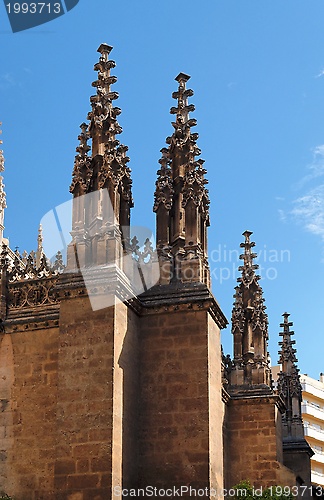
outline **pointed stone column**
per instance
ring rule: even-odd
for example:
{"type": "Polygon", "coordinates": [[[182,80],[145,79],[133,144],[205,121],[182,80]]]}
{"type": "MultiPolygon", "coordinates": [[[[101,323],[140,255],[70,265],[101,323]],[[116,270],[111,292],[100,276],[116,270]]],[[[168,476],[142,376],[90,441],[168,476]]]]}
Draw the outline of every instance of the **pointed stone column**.
{"type": "Polygon", "coordinates": [[[258,256],[251,250],[256,244],[249,239],[253,232],[245,231],[243,235],[245,239],[244,243],[239,244],[244,250],[244,254],[239,256],[243,261],[243,265],[239,267],[242,275],[238,280],[239,284],[236,288],[235,299],[232,315],[232,331],[234,339],[234,355],[233,366],[231,374],[231,385],[239,388],[241,386],[251,386],[258,387],[262,390],[271,391],[271,377],[268,359],[267,343],[268,339],[268,320],[266,315],[262,288],[259,284],[260,276],[255,273],[259,266],[252,261],[258,256]]]}
{"type": "Polygon", "coordinates": [[[36,261],[36,268],[38,269],[40,267],[42,259],[44,255],[43,244],[43,237],[42,226],[41,224],[39,225],[37,242],[36,261]]]}
{"type": "Polygon", "coordinates": [[[175,121],[171,123],[175,132],[165,140],[170,147],[162,149],[161,168],[158,172],[158,178],[156,186],[154,210],[157,214],[157,232],[158,248],[161,270],[161,285],[173,281],[185,283],[199,282],[210,286],[210,277],[207,253],[207,228],[209,224],[209,200],[205,176],[207,172],[203,167],[204,160],[195,160],[201,153],[196,143],[199,135],[190,131],[196,124],[196,120],[189,117],[190,112],[195,110],[194,104],[188,104],[188,98],[193,96],[193,90],[185,88],[190,77],[181,72],[176,78],[178,90],[171,95],[177,102],[177,106],[171,108],[170,113],[175,115],[175,121]]]}
{"type": "Polygon", "coordinates": [[[73,210],[73,227],[72,231],[73,241],[69,249],[70,260],[73,266],[98,266],[114,264],[120,269],[124,269],[124,255],[129,251],[130,243],[130,210],[133,206],[133,202],[131,188],[132,184],[127,153],[128,147],[120,143],[115,137],[123,131],[116,118],[121,112],[120,108],[114,106],[113,102],[118,98],[118,93],[112,90],[111,86],[117,81],[116,77],[111,75],[111,71],[116,65],[109,57],[112,47],[106,44],[101,44],[98,50],[100,54],[99,62],[95,64],[94,68],[98,73],[97,79],[92,84],[97,90],[96,95],[92,96],[90,100],[92,109],[88,116],[90,123],[88,127],[84,122],[81,126],[80,143],[77,152],[70,190],[74,195],[73,210]],[[92,156],[87,155],[91,149],[87,142],[88,138],[92,140],[92,156]]]}
{"type": "MultiPolygon", "coordinates": [[[[298,474],[301,483],[307,486],[311,486],[310,458],[314,453],[305,439],[301,408],[302,396],[302,390],[296,356],[295,341],[291,338],[294,333],[290,328],[294,325],[289,320],[289,315],[286,311],[283,315],[284,320],[279,326],[284,330],[279,333],[283,340],[278,344],[282,347],[279,351],[279,363],[281,366],[281,370],[278,375],[278,394],[284,400],[285,406],[285,411],[282,416],[283,432],[283,441],[284,463],[298,474]]],[[[306,491],[308,498],[311,492],[306,491]]]]}
{"type": "MultiPolygon", "coordinates": [[[[6,204],[6,194],[4,190],[3,178],[1,174],[0,176],[0,245],[1,247],[3,241],[4,221],[4,212],[7,205],[6,204]]],[[[0,149],[0,171],[1,173],[5,170],[4,164],[4,160],[3,151],[4,150],[0,149]]],[[[0,140],[0,145],[4,143],[0,140]]],[[[0,127],[2,125],[1,121],[0,123],[0,127]]],[[[0,130],[0,135],[2,132],[2,130],[0,130]]]]}

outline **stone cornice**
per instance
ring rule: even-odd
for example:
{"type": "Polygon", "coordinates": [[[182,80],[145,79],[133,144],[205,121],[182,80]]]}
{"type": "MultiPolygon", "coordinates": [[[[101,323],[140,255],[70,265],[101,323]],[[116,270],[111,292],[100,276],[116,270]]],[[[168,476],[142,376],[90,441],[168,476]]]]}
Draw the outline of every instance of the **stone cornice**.
{"type": "Polygon", "coordinates": [[[139,296],[139,300],[142,306],[141,314],[154,314],[162,310],[164,311],[193,310],[208,310],[219,327],[224,328],[227,326],[228,322],[219,305],[211,293],[207,286],[201,283],[179,283],[167,285],[158,285],[153,287],[143,294],[139,296]]]}
{"type": "Polygon", "coordinates": [[[58,327],[59,323],[59,303],[54,305],[47,305],[43,307],[31,308],[25,308],[20,310],[15,314],[9,314],[8,318],[3,323],[5,333],[14,333],[23,331],[36,330],[58,327]]]}
{"type": "Polygon", "coordinates": [[[283,451],[286,452],[301,453],[305,453],[305,452],[311,457],[315,454],[311,447],[308,443],[305,438],[295,439],[297,438],[289,438],[289,437],[283,439],[283,451]]]}
{"type": "Polygon", "coordinates": [[[109,294],[115,294],[118,299],[125,303],[138,314],[140,313],[140,306],[138,298],[135,296],[131,286],[125,274],[116,266],[111,266],[111,269],[107,269],[104,275],[102,269],[98,268],[89,269],[89,276],[85,275],[86,285],[83,275],[79,272],[66,272],[61,275],[56,287],[59,300],[65,300],[78,297],[89,296],[89,293],[97,296],[109,294]]]}
{"type": "Polygon", "coordinates": [[[262,386],[259,387],[255,386],[254,388],[250,386],[246,387],[240,386],[240,390],[234,392],[232,387],[229,391],[230,396],[230,400],[234,403],[240,401],[240,403],[252,404],[257,405],[263,402],[264,403],[273,402],[279,409],[280,413],[284,413],[286,409],[282,399],[277,395],[272,392],[270,388],[266,386],[262,387],[262,386]]]}

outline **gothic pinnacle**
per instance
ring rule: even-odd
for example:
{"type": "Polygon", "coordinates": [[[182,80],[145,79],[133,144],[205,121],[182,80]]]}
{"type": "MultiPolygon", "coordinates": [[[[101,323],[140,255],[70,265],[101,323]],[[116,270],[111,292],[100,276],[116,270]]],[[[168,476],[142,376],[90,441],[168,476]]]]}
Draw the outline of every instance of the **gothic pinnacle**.
{"type": "MultiPolygon", "coordinates": [[[[3,172],[4,170],[4,161],[3,150],[0,150],[0,172],[3,172]]],[[[0,139],[0,145],[4,144],[3,143],[2,139],[1,141],[0,139]]],[[[2,134],[2,130],[0,130],[0,134],[2,134]]],[[[0,127],[2,124],[2,122],[0,122],[0,127]]]]}
{"type": "Polygon", "coordinates": [[[36,268],[38,269],[40,267],[42,258],[44,254],[43,245],[43,233],[42,226],[41,224],[39,225],[37,242],[36,261],[36,268]]]}
{"type": "Polygon", "coordinates": [[[156,183],[156,189],[154,195],[154,204],[153,211],[156,212],[161,204],[163,204],[167,210],[171,210],[172,204],[172,199],[174,192],[172,184],[172,175],[170,166],[170,162],[167,148],[161,148],[162,157],[159,161],[161,168],[157,171],[158,177],[156,183]]]}
{"type": "Polygon", "coordinates": [[[244,248],[244,254],[241,254],[239,258],[243,260],[243,265],[238,268],[242,273],[242,277],[238,278],[237,282],[241,282],[247,287],[249,287],[253,281],[258,281],[260,278],[260,276],[255,274],[255,271],[260,267],[252,261],[258,256],[250,250],[255,246],[255,242],[251,242],[250,237],[253,233],[253,232],[246,230],[242,234],[245,238],[244,242],[240,244],[240,248],[244,248]]]}
{"type": "Polygon", "coordinates": [[[268,318],[266,314],[262,289],[258,282],[259,276],[255,276],[255,270],[259,267],[253,263],[253,259],[257,257],[251,250],[256,244],[250,241],[251,231],[245,231],[243,234],[245,241],[239,245],[244,249],[244,253],[240,257],[244,263],[239,268],[242,273],[242,277],[238,278],[239,285],[235,287],[234,303],[232,313],[232,331],[234,338],[234,362],[235,368],[231,380],[232,385],[253,384],[257,385],[259,384],[271,387],[271,379],[268,350],[267,346],[268,336],[268,318]]]}
{"type": "Polygon", "coordinates": [[[182,148],[186,145],[190,145],[189,151],[186,153],[190,155],[191,162],[193,161],[195,156],[199,156],[201,152],[196,143],[198,137],[198,133],[191,134],[191,128],[197,125],[196,119],[190,119],[189,113],[195,111],[195,106],[192,104],[188,104],[188,97],[192,97],[194,94],[193,90],[186,88],[186,83],[191,77],[185,73],[181,73],[174,79],[179,83],[178,90],[172,93],[172,97],[177,101],[177,106],[172,106],[169,113],[176,115],[176,121],[171,123],[175,130],[172,136],[167,138],[166,142],[172,146],[177,146],[182,148]]]}
{"type": "Polygon", "coordinates": [[[188,105],[188,97],[192,97],[194,94],[193,90],[189,89],[186,89],[186,83],[190,78],[190,76],[183,73],[180,73],[175,79],[179,84],[178,91],[172,93],[172,97],[178,101],[177,106],[170,109],[170,113],[176,115],[177,122],[182,124],[186,123],[190,126],[195,126],[197,123],[195,119],[190,120],[190,123],[188,123],[189,117],[189,112],[195,111],[195,106],[192,104],[188,105]]]}
{"type": "Polygon", "coordinates": [[[92,109],[88,114],[89,126],[85,123],[80,124],[81,132],[78,138],[80,143],[76,150],[77,151],[70,190],[75,197],[92,191],[110,186],[115,189],[119,186],[123,197],[132,208],[133,204],[131,189],[132,182],[128,165],[129,159],[127,155],[128,147],[122,144],[116,139],[116,135],[121,133],[122,129],[117,120],[117,116],[121,113],[120,108],[113,106],[113,101],[119,97],[117,92],[112,91],[111,87],[118,79],[109,72],[116,66],[114,61],[109,59],[109,55],[112,50],[112,46],[105,44],[101,44],[98,49],[100,56],[99,60],[94,66],[94,70],[98,72],[97,78],[91,85],[97,89],[96,95],[90,98],[92,109]],[[88,144],[88,139],[92,139],[92,148],[88,144]],[[93,154],[87,156],[91,148],[93,154]]]}
{"type": "Polygon", "coordinates": [[[286,312],[283,314],[284,320],[279,326],[284,330],[278,334],[282,337],[282,341],[278,344],[282,347],[278,353],[280,357],[279,362],[282,366],[282,372],[290,372],[291,367],[298,361],[295,355],[296,351],[293,347],[296,342],[290,338],[294,335],[294,331],[291,331],[290,328],[294,324],[291,322],[289,322],[289,314],[286,312]]]}
{"type": "Polygon", "coordinates": [[[87,129],[88,128],[87,124],[83,122],[80,126],[81,132],[79,136],[78,137],[80,144],[76,149],[77,152],[83,157],[87,155],[91,148],[87,143],[89,136],[87,129]]]}
{"type": "Polygon", "coordinates": [[[91,84],[97,88],[97,93],[89,99],[93,110],[87,115],[90,122],[89,130],[92,141],[92,152],[94,157],[98,154],[103,155],[108,144],[111,149],[115,147],[120,143],[115,139],[115,135],[122,133],[122,129],[118,123],[116,118],[121,112],[120,108],[114,107],[112,103],[119,97],[118,93],[111,90],[111,86],[118,81],[116,77],[111,75],[110,72],[116,65],[115,61],[109,59],[109,55],[113,47],[106,44],[101,44],[97,51],[101,54],[98,63],[95,63],[94,70],[98,72],[98,78],[91,84]]]}
{"type": "MultiPolygon", "coordinates": [[[[195,159],[202,154],[196,143],[199,134],[191,133],[191,127],[196,126],[197,122],[188,115],[195,110],[194,104],[188,104],[188,98],[193,96],[193,90],[185,88],[190,76],[181,72],[175,79],[178,83],[178,90],[172,93],[172,97],[176,100],[176,105],[170,108],[170,113],[176,117],[172,124],[174,130],[172,135],[165,140],[168,146],[161,149],[162,156],[159,161],[160,165],[155,191],[154,210],[157,214],[157,239],[159,247],[161,262],[166,258],[171,268],[175,264],[170,261],[175,258],[177,270],[172,274],[184,282],[189,280],[202,282],[210,286],[210,279],[207,250],[207,228],[209,224],[209,196],[206,187],[207,181],[204,176],[207,172],[203,167],[204,161],[195,159]]],[[[162,277],[162,283],[167,282],[167,278],[162,277]]]]}
{"type": "Polygon", "coordinates": [[[290,338],[295,333],[289,329],[293,324],[289,319],[289,315],[286,311],[283,315],[284,320],[279,326],[284,329],[279,334],[282,338],[282,342],[278,342],[281,347],[279,354],[279,363],[281,366],[281,370],[278,375],[277,390],[279,395],[284,401],[286,407],[286,411],[283,415],[283,433],[284,439],[291,439],[291,437],[299,439],[304,439],[304,432],[302,422],[301,402],[302,400],[302,389],[300,381],[299,370],[297,366],[296,349],[293,348],[295,341],[290,338]]]}
{"type": "Polygon", "coordinates": [[[119,97],[117,92],[113,91],[111,87],[118,79],[110,73],[116,65],[114,61],[108,58],[113,48],[106,44],[101,44],[98,49],[100,55],[99,60],[94,66],[94,70],[98,73],[96,79],[91,85],[96,88],[96,93],[90,99],[92,109],[88,114],[89,125],[82,123],[74,166],[70,190],[74,197],[73,209],[72,234],[73,240],[68,249],[67,267],[74,269],[76,265],[75,250],[75,245],[79,245],[78,259],[82,266],[85,262],[102,263],[109,254],[113,260],[122,247],[125,251],[129,241],[130,209],[133,207],[131,171],[127,164],[129,160],[127,153],[128,147],[120,143],[115,137],[123,131],[116,118],[121,112],[120,108],[113,106],[113,102],[119,97]],[[113,222],[118,228],[118,238],[114,239],[114,232],[109,233],[109,237],[115,240],[113,244],[108,243],[106,228],[113,222]],[[96,244],[81,245],[86,240],[91,241],[96,237],[96,244]],[[83,196],[91,193],[96,193],[94,197],[83,196]],[[90,199],[98,201],[89,204],[90,199]],[[111,207],[115,217],[111,217],[111,207]],[[91,139],[91,147],[87,143],[91,139]]]}
{"type": "MultiPolygon", "coordinates": [[[[6,204],[6,194],[4,190],[5,185],[4,187],[3,178],[1,174],[0,177],[0,244],[1,246],[3,240],[4,222],[4,211],[7,205],[6,204]]],[[[0,149],[0,172],[3,172],[5,168],[4,167],[4,160],[3,151],[4,150],[0,149]]],[[[0,146],[3,142],[2,139],[1,141],[0,139],[0,146]]],[[[2,134],[2,130],[0,130],[0,134],[2,134]]],[[[0,122],[0,127],[2,124],[2,122],[0,122]]]]}

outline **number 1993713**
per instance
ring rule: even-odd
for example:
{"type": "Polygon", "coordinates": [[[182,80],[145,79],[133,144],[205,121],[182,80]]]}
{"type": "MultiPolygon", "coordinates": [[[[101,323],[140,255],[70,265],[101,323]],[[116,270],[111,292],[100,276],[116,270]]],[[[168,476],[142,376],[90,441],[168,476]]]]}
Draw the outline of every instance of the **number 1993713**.
{"type": "Polygon", "coordinates": [[[7,7],[8,14],[46,14],[61,14],[61,3],[31,3],[29,4],[25,2],[22,3],[16,2],[6,4],[6,9],[7,7]]]}

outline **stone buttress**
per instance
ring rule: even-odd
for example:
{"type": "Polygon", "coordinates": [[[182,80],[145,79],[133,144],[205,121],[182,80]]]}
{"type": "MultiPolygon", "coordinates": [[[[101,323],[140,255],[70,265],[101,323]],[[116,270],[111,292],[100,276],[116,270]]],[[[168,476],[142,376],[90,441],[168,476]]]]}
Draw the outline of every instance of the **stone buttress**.
{"type": "Polygon", "coordinates": [[[259,283],[260,277],[255,273],[259,266],[253,262],[257,255],[251,250],[256,244],[250,240],[251,232],[246,230],[243,234],[245,240],[241,245],[245,252],[239,257],[243,260],[243,265],[239,267],[241,274],[234,295],[235,300],[232,313],[232,329],[234,344],[234,357],[223,359],[225,378],[225,390],[228,396],[224,432],[225,440],[226,486],[231,487],[243,480],[249,480],[253,486],[264,487],[278,485],[292,486],[296,484],[296,475],[284,465],[282,437],[282,415],[285,410],[284,402],[273,390],[268,350],[268,320],[264,304],[263,291],[259,283]]]}

